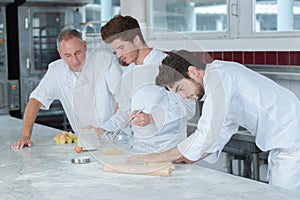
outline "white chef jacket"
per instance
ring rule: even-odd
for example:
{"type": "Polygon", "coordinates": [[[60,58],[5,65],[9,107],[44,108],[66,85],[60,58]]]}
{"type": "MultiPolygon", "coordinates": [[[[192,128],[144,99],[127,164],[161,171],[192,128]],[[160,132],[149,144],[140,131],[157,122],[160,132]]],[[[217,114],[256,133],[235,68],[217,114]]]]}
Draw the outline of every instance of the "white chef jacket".
{"type": "Polygon", "coordinates": [[[274,149],[283,149],[287,152],[295,152],[300,150],[300,103],[297,97],[290,91],[271,80],[235,62],[227,62],[217,60],[207,66],[204,78],[204,85],[206,98],[202,109],[202,115],[199,120],[196,131],[189,137],[177,146],[181,154],[190,160],[198,160],[204,152],[213,154],[207,157],[205,161],[215,162],[224,146],[230,139],[233,134],[237,132],[239,126],[244,127],[256,136],[256,145],[263,151],[268,151],[274,149]]]}
{"type": "Polygon", "coordinates": [[[35,90],[31,93],[30,98],[34,98],[43,103],[41,109],[49,109],[50,105],[56,99],[60,101],[71,125],[72,129],[76,132],[81,128],[88,125],[101,126],[102,123],[107,120],[115,113],[116,89],[121,77],[121,69],[116,58],[109,50],[101,49],[96,49],[87,55],[87,57],[81,72],[77,74],[71,70],[64,61],[62,58],[49,64],[48,70],[35,90]]]}
{"type": "Polygon", "coordinates": [[[155,124],[150,124],[144,127],[136,126],[132,126],[131,128],[134,134],[133,146],[135,150],[146,152],[159,152],[170,148],[174,146],[185,138],[187,133],[187,119],[192,117],[195,112],[195,102],[191,101],[185,101],[184,103],[180,96],[166,90],[166,89],[155,84],[155,79],[158,73],[159,65],[166,54],[154,48],[145,59],[143,65],[136,65],[132,62],[123,73],[120,92],[120,106],[118,111],[108,122],[104,124],[104,129],[108,130],[125,129],[128,125],[128,117],[133,110],[137,110],[144,108],[143,112],[151,114],[155,124]]]}

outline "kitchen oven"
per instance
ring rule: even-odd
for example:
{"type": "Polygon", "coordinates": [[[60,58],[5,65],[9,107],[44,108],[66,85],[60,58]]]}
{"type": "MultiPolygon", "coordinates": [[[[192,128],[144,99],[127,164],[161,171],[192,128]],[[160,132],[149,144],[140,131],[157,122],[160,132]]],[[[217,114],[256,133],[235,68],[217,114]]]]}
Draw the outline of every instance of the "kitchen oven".
{"type": "Polygon", "coordinates": [[[13,3],[13,0],[3,0],[1,1],[0,2],[0,114],[8,114],[8,89],[7,91],[8,84],[7,86],[8,78],[7,55],[7,50],[6,29],[6,10],[5,6],[10,3],[13,3]]]}
{"type": "MultiPolygon", "coordinates": [[[[58,1],[42,0],[30,0],[16,1],[7,7],[8,11],[7,15],[8,21],[8,42],[9,40],[8,51],[9,77],[11,87],[19,88],[19,92],[10,90],[10,104],[14,107],[10,107],[10,114],[17,117],[22,118],[30,94],[37,85],[47,70],[49,63],[59,58],[57,50],[56,41],[57,36],[62,29],[69,26],[83,23],[82,10],[82,6],[93,0],[62,0],[58,1]]],[[[36,121],[51,126],[67,130],[68,126],[62,107],[58,101],[52,104],[50,111],[39,111],[36,121]]]]}

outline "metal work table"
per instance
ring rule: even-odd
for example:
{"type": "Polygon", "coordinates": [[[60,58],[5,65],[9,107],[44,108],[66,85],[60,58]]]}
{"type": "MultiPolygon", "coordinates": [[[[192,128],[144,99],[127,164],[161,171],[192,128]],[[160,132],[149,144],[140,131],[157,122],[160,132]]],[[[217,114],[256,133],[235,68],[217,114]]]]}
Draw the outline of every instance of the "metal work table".
{"type": "MultiPolygon", "coordinates": [[[[250,162],[245,165],[249,165],[245,167],[248,169],[251,169],[253,173],[252,174],[253,177],[251,177],[251,173],[249,178],[251,178],[255,180],[259,180],[260,154],[264,153],[256,146],[255,141],[255,136],[251,135],[248,131],[239,131],[237,134],[233,135],[233,136],[230,141],[226,144],[223,150],[225,152],[234,155],[242,156],[246,157],[247,156],[251,158],[250,162]]],[[[267,152],[265,152],[264,155],[267,155],[267,152]]],[[[232,173],[232,170],[231,172],[228,173],[232,173]]]]}
{"type": "MultiPolygon", "coordinates": [[[[255,141],[255,136],[251,135],[247,130],[241,130],[237,132],[239,133],[234,134],[230,140],[225,146],[223,150],[223,152],[225,152],[235,156],[250,157],[251,159],[252,160],[247,163],[246,164],[246,169],[251,169],[252,173],[253,174],[250,174],[248,178],[254,179],[255,180],[259,180],[259,168],[260,154],[264,153],[264,158],[268,154],[267,152],[263,152],[256,146],[255,141]]],[[[194,121],[188,123],[189,132],[191,133],[195,131],[197,126],[197,124],[194,119],[194,121]]],[[[229,173],[232,173],[232,167],[233,166],[229,167],[229,173]]]]}
{"type": "MultiPolygon", "coordinates": [[[[97,151],[80,153],[80,156],[91,156],[91,162],[87,164],[74,164],[69,161],[79,155],[74,150],[74,144],[70,144],[56,145],[53,139],[54,136],[59,130],[36,124],[33,130],[33,136],[34,146],[20,150],[14,150],[10,149],[11,143],[18,139],[20,134],[22,121],[8,116],[0,116],[0,124],[1,128],[0,135],[1,152],[0,157],[1,161],[0,168],[1,179],[0,180],[0,199],[102,199],[173,199],[204,199],[208,200],[223,199],[237,200],[244,199],[271,199],[280,200],[285,199],[294,200],[299,199],[300,193],[295,192],[275,187],[267,184],[220,172],[195,165],[176,165],[176,169],[170,177],[159,177],[140,175],[116,174],[103,172],[103,164],[92,155],[97,155],[97,151]]],[[[123,162],[126,155],[120,158],[111,155],[110,161],[119,159],[119,162],[123,162]]]]}

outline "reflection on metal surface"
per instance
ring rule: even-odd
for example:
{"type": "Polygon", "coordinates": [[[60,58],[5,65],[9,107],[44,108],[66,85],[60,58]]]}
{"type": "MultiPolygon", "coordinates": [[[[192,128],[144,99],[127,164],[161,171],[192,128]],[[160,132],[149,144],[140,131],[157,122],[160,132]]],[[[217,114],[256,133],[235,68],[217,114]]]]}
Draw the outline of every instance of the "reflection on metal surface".
{"type": "Polygon", "coordinates": [[[76,157],[78,158],[73,158],[71,159],[71,163],[78,164],[83,164],[90,163],[91,162],[90,157],[76,157]]]}
{"type": "Polygon", "coordinates": [[[88,49],[90,50],[97,49],[111,49],[109,45],[104,42],[103,41],[101,37],[101,29],[102,25],[106,23],[105,21],[88,21],[82,28],[82,35],[84,40],[86,41],[88,49]]]}
{"type": "Polygon", "coordinates": [[[34,69],[30,72],[34,73],[38,73],[40,71],[47,70],[49,63],[55,60],[60,59],[56,49],[57,48],[56,43],[56,38],[60,31],[63,25],[65,16],[65,12],[45,12],[47,13],[39,12],[35,12],[32,17],[32,30],[34,57],[34,64],[33,62],[34,69]]]}
{"type": "Polygon", "coordinates": [[[19,81],[17,80],[9,80],[8,83],[8,88],[9,110],[11,111],[18,110],[20,109],[20,105],[19,88],[19,81]]]}
{"type": "Polygon", "coordinates": [[[5,6],[6,5],[14,2],[14,0],[1,0],[0,3],[1,6],[5,6]]]}
{"type": "Polygon", "coordinates": [[[12,1],[1,1],[0,4],[4,7],[0,7],[0,114],[8,114],[8,99],[7,82],[8,78],[7,55],[6,42],[7,44],[6,37],[6,10],[4,6],[4,5],[12,1]]]}
{"type": "Polygon", "coordinates": [[[262,65],[264,66],[256,65],[248,65],[247,67],[255,71],[272,79],[276,79],[276,80],[280,79],[281,80],[300,80],[300,66],[285,66],[267,65],[262,65]]]}
{"type": "Polygon", "coordinates": [[[5,86],[3,85],[5,84],[0,82],[0,108],[4,108],[5,106],[5,99],[6,97],[4,89],[5,86]]]}
{"type": "Polygon", "coordinates": [[[24,0],[23,3],[25,5],[30,5],[49,6],[59,6],[57,5],[64,6],[81,6],[86,4],[91,3],[94,1],[92,0],[56,0],[58,1],[52,0],[24,0]]]}

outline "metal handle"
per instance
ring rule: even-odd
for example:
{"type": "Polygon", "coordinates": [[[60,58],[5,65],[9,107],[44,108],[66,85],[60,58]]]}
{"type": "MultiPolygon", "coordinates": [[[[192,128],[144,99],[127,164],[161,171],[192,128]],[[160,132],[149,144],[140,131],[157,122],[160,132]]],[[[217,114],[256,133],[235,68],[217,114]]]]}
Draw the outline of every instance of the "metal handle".
{"type": "Polygon", "coordinates": [[[28,29],[29,27],[29,20],[26,16],[25,21],[25,29],[28,29]]]}
{"type": "Polygon", "coordinates": [[[28,58],[26,58],[26,69],[30,69],[30,59],[28,58]]]}
{"type": "Polygon", "coordinates": [[[235,3],[231,4],[231,15],[234,16],[238,17],[238,3],[235,3]]]}
{"type": "Polygon", "coordinates": [[[2,83],[0,83],[0,108],[1,108],[5,107],[6,103],[5,102],[5,97],[4,84],[2,83]]]}

